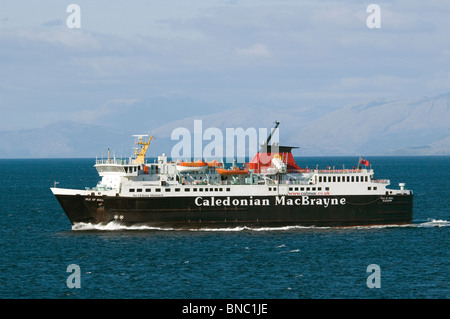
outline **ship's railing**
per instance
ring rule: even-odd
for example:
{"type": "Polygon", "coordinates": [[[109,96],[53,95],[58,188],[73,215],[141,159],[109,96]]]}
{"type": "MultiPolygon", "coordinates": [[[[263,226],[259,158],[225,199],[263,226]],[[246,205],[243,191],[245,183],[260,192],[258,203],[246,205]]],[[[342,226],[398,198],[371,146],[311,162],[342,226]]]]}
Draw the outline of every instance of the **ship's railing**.
{"type": "Polygon", "coordinates": [[[372,170],[362,169],[317,169],[313,170],[314,173],[331,174],[344,174],[359,173],[363,173],[372,172],[372,170]]]}
{"type": "Polygon", "coordinates": [[[92,191],[107,191],[112,190],[112,188],[101,184],[101,182],[99,182],[95,187],[89,188],[90,187],[85,187],[85,190],[92,191]]]}
{"type": "MultiPolygon", "coordinates": [[[[185,181],[181,184],[186,185],[199,185],[197,186],[206,185],[238,185],[236,184],[244,185],[248,185],[247,183],[241,182],[235,182],[232,180],[229,180],[225,181],[208,181],[210,182],[204,181],[185,181]]],[[[279,182],[275,180],[265,180],[267,181],[262,180],[258,180],[252,185],[262,185],[266,184],[267,185],[309,185],[311,184],[307,181],[283,181],[279,182]]]]}
{"type": "MultiPolygon", "coordinates": [[[[248,170],[255,174],[268,175],[273,175],[279,172],[279,171],[277,168],[273,167],[267,167],[269,168],[250,169],[248,170]]],[[[282,173],[309,173],[313,171],[314,170],[308,169],[299,169],[301,170],[295,169],[287,169],[282,173]]]]}
{"type": "Polygon", "coordinates": [[[96,159],[96,165],[107,165],[105,164],[114,165],[125,165],[134,164],[129,160],[131,159],[121,159],[123,158],[118,159],[114,158],[106,159],[101,158],[103,159],[96,159]]]}

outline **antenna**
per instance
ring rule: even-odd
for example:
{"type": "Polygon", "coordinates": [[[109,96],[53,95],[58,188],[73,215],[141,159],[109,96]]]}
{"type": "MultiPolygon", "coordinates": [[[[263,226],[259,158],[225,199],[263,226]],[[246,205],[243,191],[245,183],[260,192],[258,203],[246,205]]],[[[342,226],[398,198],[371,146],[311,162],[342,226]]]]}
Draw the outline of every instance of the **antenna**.
{"type": "Polygon", "coordinates": [[[148,136],[147,134],[144,134],[140,135],[133,135],[131,136],[136,137],[140,140],[136,143],[138,144],[142,144],[143,137],[148,137],[148,136]]]}

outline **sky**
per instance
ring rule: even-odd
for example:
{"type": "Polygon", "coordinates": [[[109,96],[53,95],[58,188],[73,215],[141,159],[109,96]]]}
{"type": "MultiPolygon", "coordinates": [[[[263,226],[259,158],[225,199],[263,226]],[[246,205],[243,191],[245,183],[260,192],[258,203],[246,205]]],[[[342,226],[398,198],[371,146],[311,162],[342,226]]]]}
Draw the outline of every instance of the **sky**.
{"type": "MultiPolygon", "coordinates": [[[[58,0],[24,1],[0,0],[0,131],[38,128],[57,121],[66,120],[102,125],[102,118],[117,107],[126,109],[139,102],[165,98],[174,104],[149,105],[149,113],[166,121],[186,116],[186,106],[194,114],[251,106],[273,107],[280,110],[314,106],[326,113],[349,104],[379,99],[397,99],[436,95],[450,91],[450,1],[435,0],[427,1],[395,0],[371,2],[360,1],[302,0],[206,0],[186,1],[178,0],[156,1],[78,0],[64,1],[58,0]],[[379,28],[369,28],[367,20],[373,12],[366,12],[371,3],[379,5],[379,28]],[[80,28],[69,28],[68,23],[73,11],[66,12],[69,4],[78,4],[80,28]]],[[[140,115],[129,113],[130,118],[140,115]]]]}

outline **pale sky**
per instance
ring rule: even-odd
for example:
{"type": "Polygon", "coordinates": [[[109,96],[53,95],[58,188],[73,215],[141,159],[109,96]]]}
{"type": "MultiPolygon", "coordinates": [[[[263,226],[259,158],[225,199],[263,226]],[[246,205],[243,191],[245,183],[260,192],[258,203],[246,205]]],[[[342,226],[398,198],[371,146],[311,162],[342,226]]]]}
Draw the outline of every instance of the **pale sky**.
{"type": "MultiPolygon", "coordinates": [[[[137,102],[157,98],[174,99],[174,105],[167,104],[163,107],[148,106],[153,115],[165,119],[186,116],[185,105],[178,105],[184,100],[203,105],[212,112],[221,109],[261,105],[282,109],[314,105],[326,111],[349,104],[382,98],[392,99],[436,95],[450,91],[450,1],[421,1],[399,0],[370,2],[358,1],[243,0],[147,1],[140,0],[64,1],[59,0],[25,1],[0,0],[0,131],[41,127],[54,121],[69,120],[99,124],[112,105],[125,108],[137,102]],[[80,6],[80,28],[68,28],[66,21],[70,15],[65,9],[72,3],[80,6]],[[367,6],[372,3],[379,4],[381,28],[369,28],[367,6]]],[[[206,112],[204,107],[191,112],[206,112]]]]}

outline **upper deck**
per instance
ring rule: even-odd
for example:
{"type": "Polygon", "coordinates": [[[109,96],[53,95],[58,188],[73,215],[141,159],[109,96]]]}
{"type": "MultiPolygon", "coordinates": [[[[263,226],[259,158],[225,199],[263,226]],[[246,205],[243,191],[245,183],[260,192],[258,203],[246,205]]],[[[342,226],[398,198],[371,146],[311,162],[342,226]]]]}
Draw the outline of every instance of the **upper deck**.
{"type": "MultiPolygon", "coordinates": [[[[269,153],[272,149],[266,147],[263,153],[259,152],[249,163],[244,163],[242,167],[237,167],[233,162],[233,167],[238,173],[232,170],[224,174],[224,167],[209,166],[203,161],[182,163],[192,165],[188,168],[177,162],[169,161],[164,153],[151,163],[145,161],[145,155],[153,136],[146,141],[143,140],[143,135],[139,135],[139,140],[137,144],[141,146],[140,151],[136,150],[135,157],[125,158],[111,158],[108,150],[108,158],[96,159],[95,167],[102,179],[94,189],[100,189],[117,190],[118,193],[127,193],[134,189],[147,189],[151,192],[151,187],[177,188],[182,187],[187,188],[206,185],[217,186],[260,186],[265,185],[271,189],[277,189],[278,186],[285,185],[290,193],[307,192],[319,192],[323,194],[341,194],[350,193],[357,194],[368,193],[373,194],[388,193],[393,191],[387,189],[391,182],[386,179],[374,179],[374,172],[371,167],[347,169],[336,169],[329,166],[325,169],[313,168],[315,169],[301,168],[296,164],[290,152],[291,147],[283,153],[269,153]]],[[[403,185],[402,192],[406,192],[403,185]]]]}

